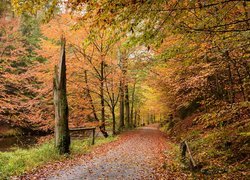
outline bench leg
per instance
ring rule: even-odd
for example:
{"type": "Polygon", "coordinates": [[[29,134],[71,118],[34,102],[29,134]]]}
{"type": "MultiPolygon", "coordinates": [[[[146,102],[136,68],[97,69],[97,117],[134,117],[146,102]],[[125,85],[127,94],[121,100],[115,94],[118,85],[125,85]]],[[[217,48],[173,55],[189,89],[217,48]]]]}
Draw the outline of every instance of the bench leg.
{"type": "Polygon", "coordinates": [[[93,129],[93,131],[92,136],[93,134],[92,141],[92,145],[94,145],[95,141],[95,129],[93,129]]]}

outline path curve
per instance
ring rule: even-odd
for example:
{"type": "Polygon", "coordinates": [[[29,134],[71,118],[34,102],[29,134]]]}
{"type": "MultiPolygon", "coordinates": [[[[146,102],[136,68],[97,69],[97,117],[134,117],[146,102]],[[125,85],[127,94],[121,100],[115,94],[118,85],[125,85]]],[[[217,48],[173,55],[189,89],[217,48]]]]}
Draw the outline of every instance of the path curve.
{"type": "Polygon", "coordinates": [[[157,179],[155,169],[160,166],[160,158],[163,152],[167,149],[166,138],[157,128],[157,125],[152,125],[129,132],[129,138],[126,138],[123,142],[111,149],[107,152],[99,156],[95,157],[88,162],[74,166],[66,170],[61,170],[53,173],[48,179],[56,179],[79,180],[86,179],[90,180],[105,179],[127,179],[125,180],[134,179],[157,179]]]}

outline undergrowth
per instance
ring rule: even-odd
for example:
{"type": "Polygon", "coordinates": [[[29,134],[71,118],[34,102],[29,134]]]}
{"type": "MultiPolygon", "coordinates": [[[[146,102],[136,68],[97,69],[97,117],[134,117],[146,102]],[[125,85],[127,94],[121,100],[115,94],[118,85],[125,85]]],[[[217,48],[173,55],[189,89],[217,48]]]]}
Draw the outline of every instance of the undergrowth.
{"type": "MultiPolygon", "coordinates": [[[[181,125],[186,123],[191,120],[189,118],[176,122],[175,126],[169,130],[167,122],[161,128],[176,140],[174,141],[179,144],[183,140],[187,140],[193,156],[199,169],[195,172],[192,171],[187,160],[183,163],[180,158],[180,148],[177,146],[171,150],[170,154],[173,160],[167,166],[173,171],[181,171],[187,174],[192,174],[191,178],[198,179],[243,179],[250,175],[248,171],[250,166],[249,162],[250,152],[249,146],[250,142],[250,133],[249,104],[235,104],[230,107],[224,107],[218,110],[200,114],[192,119],[192,123],[188,126],[184,126],[185,128],[180,129],[181,125]]],[[[186,158],[189,158],[188,154],[186,158]]]]}
{"type": "MultiPolygon", "coordinates": [[[[92,148],[91,143],[91,139],[83,140],[73,140],[71,144],[71,154],[67,156],[63,156],[58,153],[54,146],[54,142],[50,141],[32,148],[28,149],[18,149],[12,152],[0,152],[0,179],[7,179],[11,176],[15,175],[16,176],[20,175],[37,167],[53,161],[63,160],[67,158],[71,158],[76,155],[83,154],[90,151],[92,148]]],[[[117,139],[117,137],[109,137],[107,138],[96,138],[95,146],[96,146],[113,141],[117,139]]]]}

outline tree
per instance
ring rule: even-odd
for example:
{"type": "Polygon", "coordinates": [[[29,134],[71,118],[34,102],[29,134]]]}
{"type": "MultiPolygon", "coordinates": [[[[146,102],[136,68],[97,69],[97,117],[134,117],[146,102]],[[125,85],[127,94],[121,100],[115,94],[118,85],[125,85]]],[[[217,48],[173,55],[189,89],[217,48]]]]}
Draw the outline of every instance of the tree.
{"type": "Polygon", "coordinates": [[[66,66],[65,47],[66,41],[64,37],[62,37],[61,42],[61,55],[59,63],[59,69],[56,65],[55,67],[54,86],[53,85],[54,96],[55,116],[55,144],[60,154],[63,154],[71,152],[70,151],[69,146],[70,148],[70,138],[68,124],[68,104],[67,100],[66,81],[66,66]]]}
{"type": "Polygon", "coordinates": [[[6,4],[7,6],[1,14],[0,36],[1,41],[0,44],[0,85],[0,94],[1,92],[0,102],[1,106],[0,111],[0,121],[22,130],[23,133],[45,133],[51,130],[51,123],[53,119],[51,113],[49,113],[52,109],[47,100],[48,94],[48,86],[44,87],[44,82],[39,77],[39,72],[38,67],[43,66],[46,59],[38,54],[37,52],[39,48],[41,35],[39,32],[39,20],[33,17],[26,17],[28,21],[23,21],[22,18],[13,16],[10,6],[6,4]],[[28,27],[30,28],[23,28],[28,27]]]}
{"type": "Polygon", "coordinates": [[[123,78],[122,82],[123,82],[124,99],[125,115],[125,124],[126,128],[130,128],[131,127],[130,110],[130,103],[129,88],[128,79],[129,81],[128,74],[128,58],[126,53],[124,53],[122,59],[123,57],[122,62],[122,74],[123,78]]]}
{"type": "Polygon", "coordinates": [[[119,104],[120,107],[119,108],[120,121],[119,122],[119,130],[121,131],[125,126],[125,83],[124,66],[124,57],[123,57],[124,55],[122,54],[120,49],[118,49],[118,53],[119,65],[121,70],[121,74],[119,87],[120,91],[119,104]]]}
{"type": "Polygon", "coordinates": [[[136,90],[135,92],[136,88],[136,79],[134,79],[132,90],[131,97],[131,113],[130,111],[131,119],[131,124],[134,128],[135,127],[137,126],[136,122],[136,118],[137,114],[136,111],[134,116],[134,108],[135,100],[135,96],[136,90]]]}

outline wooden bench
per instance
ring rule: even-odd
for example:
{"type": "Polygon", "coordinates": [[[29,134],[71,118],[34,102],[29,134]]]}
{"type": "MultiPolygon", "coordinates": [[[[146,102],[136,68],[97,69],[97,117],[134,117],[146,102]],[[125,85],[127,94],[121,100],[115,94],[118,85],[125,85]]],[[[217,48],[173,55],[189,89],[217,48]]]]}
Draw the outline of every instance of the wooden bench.
{"type": "Polygon", "coordinates": [[[92,132],[92,145],[94,145],[95,141],[95,133],[96,127],[78,127],[76,128],[70,128],[69,130],[70,132],[81,131],[86,131],[91,130],[92,132]]]}

